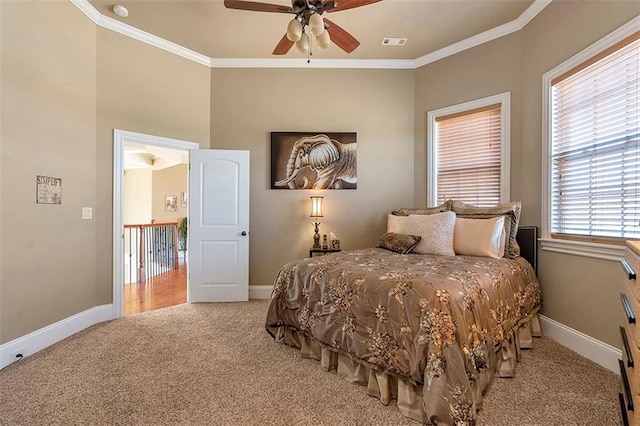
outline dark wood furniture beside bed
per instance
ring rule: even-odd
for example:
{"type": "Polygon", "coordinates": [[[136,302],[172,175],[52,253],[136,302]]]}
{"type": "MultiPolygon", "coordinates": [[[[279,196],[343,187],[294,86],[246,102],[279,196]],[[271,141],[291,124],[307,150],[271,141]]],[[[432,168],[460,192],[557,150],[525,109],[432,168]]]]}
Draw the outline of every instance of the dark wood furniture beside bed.
{"type": "Polygon", "coordinates": [[[537,313],[541,303],[539,285],[532,265],[536,265],[537,228],[522,226],[517,238],[522,255],[512,259],[469,256],[441,256],[426,254],[400,254],[380,248],[370,248],[293,261],[284,266],[278,274],[266,318],[266,330],[275,340],[299,349],[302,357],[317,359],[325,371],[336,369],[339,377],[367,387],[367,393],[380,399],[385,405],[396,399],[399,412],[422,423],[451,424],[473,424],[482,403],[482,396],[495,376],[513,377],[521,348],[531,347],[532,336],[541,335],[537,313]]]}
{"type": "Polygon", "coordinates": [[[326,255],[324,254],[336,253],[341,252],[341,249],[329,249],[331,248],[323,249],[321,248],[317,249],[311,248],[309,251],[309,257],[313,257],[315,254],[326,255]]]}
{"type": "Polygon", "coordinates": [[[620,295],[624,321],[624,325],[620,327],[623,347],[622,353],[623,357],[619,361],[622,380],[622,391],[619,395],[623,425],[640,425],[640,327],[638,315],[640,315],[640,289],[637,274],[640,270],[640,241],[626,241],[625,257],[620,261],[624,275],[623,291],[620,295]]]}

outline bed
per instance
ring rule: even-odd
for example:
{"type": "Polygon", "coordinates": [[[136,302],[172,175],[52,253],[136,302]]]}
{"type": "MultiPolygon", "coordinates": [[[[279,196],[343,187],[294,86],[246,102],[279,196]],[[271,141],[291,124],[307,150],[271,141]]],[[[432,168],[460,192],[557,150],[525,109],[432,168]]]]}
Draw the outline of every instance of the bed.
{"type": "MultiPolygon", "coordinates": [[[[521,348],[531,348],[532,336],[541,335],[537,313],[542,303],[536,273],[536,227],[502,228],[503,241],[510,237],[519,254],[494,257],[455,254],[447,256],[436,254],[393,251],[383,246],[349,251],[289,262],[278,272],[266,318],[266,330],[277,341],[299,349],[302,357],[317,359],[324,370],[336,370],[339,377],[367,387],[367,393],[388,404],[394,399],[401,414],[423,423],[473,425],[482,404],[482,396],[495,376],[513,377],[521,348]]],[[[464,213],[456,212],[458,223],[464,213]]]]}

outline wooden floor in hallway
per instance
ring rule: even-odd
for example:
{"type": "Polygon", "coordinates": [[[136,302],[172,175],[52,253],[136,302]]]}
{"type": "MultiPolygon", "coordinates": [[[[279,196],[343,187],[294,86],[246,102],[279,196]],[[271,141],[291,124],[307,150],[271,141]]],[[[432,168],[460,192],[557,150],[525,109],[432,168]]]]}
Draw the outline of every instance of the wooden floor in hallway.
{"type": "Polygon", "coordinates": [[[135,314],[184,303],[186,303],[187,297],[187,266],[184,258],[179,258],[179,268],[155,277],[142,284],[124,284],[124,315],[135,314]]]}

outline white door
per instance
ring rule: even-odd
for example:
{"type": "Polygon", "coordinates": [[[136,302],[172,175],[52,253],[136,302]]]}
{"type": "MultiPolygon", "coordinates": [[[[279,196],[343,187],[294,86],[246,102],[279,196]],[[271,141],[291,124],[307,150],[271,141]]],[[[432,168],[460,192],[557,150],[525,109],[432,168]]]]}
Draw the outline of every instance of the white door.
{"type": "Polygon", "coordinates": [[[190,194],[188,245],[188,302],[248,301],[248,284],[249,230],[249,151],[215,150],[191,150],[190,155],[189,190],[190,194]]]}

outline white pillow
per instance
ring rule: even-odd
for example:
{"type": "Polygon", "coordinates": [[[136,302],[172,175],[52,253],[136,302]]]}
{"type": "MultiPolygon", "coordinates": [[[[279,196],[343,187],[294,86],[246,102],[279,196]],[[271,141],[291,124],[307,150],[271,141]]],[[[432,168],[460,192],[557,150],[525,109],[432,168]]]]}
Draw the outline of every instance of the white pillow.
{"type": "Polygon", "coordinates": [[[456,216],[454,212],[449,211],[427,215],[409,215],[408,224],[408,234],[422,237],[420,241],[413,250],[412,253],[454,256],[455,252],[453,246],[454,231],[456,216]]]}
{"type": "Polygon", "coordinates": [[[408,216],[403,216],[388,214],[387,223],[387,233],[409,234],[408,229],[408,216]]]}
{"type": "Polygon", "coordinates": [[[454,238],[453,246],[456,254],[500,258],[504,256],[506,237],[504,230],[504,216],[500,216],[495,218],[485,219],[474,219],[457,217],[455,221],[454,238]]]}

